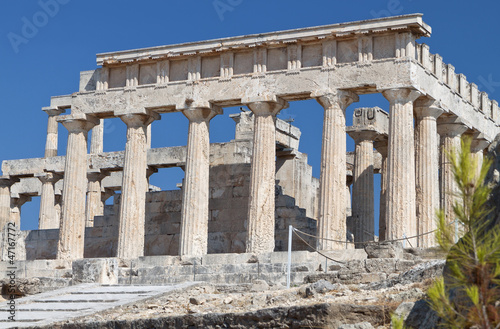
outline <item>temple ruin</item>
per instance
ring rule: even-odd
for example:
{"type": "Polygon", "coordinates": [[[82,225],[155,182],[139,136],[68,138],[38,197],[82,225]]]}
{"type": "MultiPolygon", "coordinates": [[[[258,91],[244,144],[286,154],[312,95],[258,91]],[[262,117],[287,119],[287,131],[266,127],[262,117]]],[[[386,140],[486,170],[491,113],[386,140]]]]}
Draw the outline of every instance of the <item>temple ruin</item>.
{"type": "MultiPolygon", "coordinates": [[[[253,35],[98,54],[97,69],[80,73],[80,89],[73,94],[52,97],[49,106],[42,109],[48,114],[47,139],[44,158],[3,160],[0,181],[0,225],[3,229],[2,259],[7,260],[6,228],[8,222],[21,223],[21,206],[33,196],[41,196],[39,230],[18,232],[16,260],[104,258],[135,259],[139,257],[161,255],[196,257],[217,253],[245,253],[258,255],[286,249],[289,224],[319,238],[306,240],[320,251],[353,248],[347,241],[364,242],[374,240],[374,172],[382,175],[379,227],[379,240],[407,239],[414,247],[433,247],[434,220],[435,209],[441,206],[450,214],[452,210],[454,180],[444,152],[458,146],[463,133],[473,137],[473,153],[479,160],[500,131],[499,105],[436,54],[432,54],[426,44],[417,42],[418,38],[431,36],[431,28],[423,22],[421,14],[408,15],[253,35]],[[315,98],[324,109],[320,178],[314,178],[305,153],[299,152],[300,130],[275,116],[291,102],[315,98]],[[190,120],[187,146],[151,148],[151,123],[174,112],[181,112],[190,120]],[[217,115],[224,115],[223,107],[242,106],[243,112],[231,116],[236,123],[234,140],[226,143],[209,143],[209,121],[217,115]],[[123,152],[103,152],[103,124],[109,118],[120,118],[127,127],[126,146],[123,152]],[[148,183],[157,168],[181,167],[185,173],[181,189],[160,192],[148,183]],[[376,106],[355,109],[352,127],[346,127],[345,109],[358,101],[359,95],[380,93],[390,102],[388,113],[376,106]],[[57,156],[58,122],[69,132],[66,156],[57,156]],[[354,139],[356,146],[354,154],[346,152],[346,133],[354,139]],[[105,205],[105,200],[114,195],[114,205],[105,205]]],[[[294,241],[294,250],[307,250],[305,242],[294,241]]]]}

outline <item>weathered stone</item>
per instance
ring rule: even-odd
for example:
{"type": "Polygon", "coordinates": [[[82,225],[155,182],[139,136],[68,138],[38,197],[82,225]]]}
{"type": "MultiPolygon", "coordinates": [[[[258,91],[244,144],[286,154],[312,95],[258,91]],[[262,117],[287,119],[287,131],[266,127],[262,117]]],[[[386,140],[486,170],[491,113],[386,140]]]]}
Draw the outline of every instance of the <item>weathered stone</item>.
{"type": "Polygon", "coordinates": [[[338,327],[338,329],[374,329],[374,327],[368,322],[360,322],[362,323],[350,324],[345,324],[338,327]]]}
{"type": "Polygon", "coordinates": [[[73,284],[88,283],[115,284],[118,282],[118,260],[115,258],[109,258],[105,259],[87,259],[75,260],[72,265],[73,275],[73,284]]]}
{"type": "Polygon", "coordinates": [[[403,256],[403,249],[401,243],[397,242],[393,243],[389,242],[382,242],[380,243],[369,243],[365,244],[365,250],[368,258],[392,258],[401,259],[403,256]]]}

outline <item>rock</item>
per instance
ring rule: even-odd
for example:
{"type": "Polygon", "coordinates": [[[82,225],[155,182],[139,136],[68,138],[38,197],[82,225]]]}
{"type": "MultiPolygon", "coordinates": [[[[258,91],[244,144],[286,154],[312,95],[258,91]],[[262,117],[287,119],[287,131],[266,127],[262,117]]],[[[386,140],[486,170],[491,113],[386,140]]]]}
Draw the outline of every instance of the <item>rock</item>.
{"type": "Polygon", "coordinates": [[[328,281],[322,279],[310,285],[310,288],[319,293],[323,293],[336,289],[336,287],[338,286],[334,285],[328,281]]]}
{"type": "Polygon", "coordinates": [[[405,322],[405,326],[410,328],[429,329],[433,329],[438,327],[439,322],[439,318],[437,314],[430,308],[426,300],[420,300],[415,302],[411,310],[407,316],[405,322]]]}
{"type": "Polygon", "coordinates": [[[205,303],[205,299],[201,297],[191,297],[190,299],[190,303],[196,305],[201,305],[205,303]]]}
{"type": "Polygon", "coordinates": [[[410,312],[414,306],[415,304],[415,302],[404,302],[400,304],[394,312],[394,316],[398,317],[396,318],[400,318],[402,317],[406,320],[407,317],[410,312]]]}
{"type": "Polygon", "coordinates": [[[412,288],[410,289],[402,292],[396,295],[390,296],[389,300],[398,302],[402,302],[410,300],[416,300],[421,298],[425,295],[421,289],[417,288],[412,288]]]}
{"type": "Polygon", "coordinates": [[[256,292],[262,292],[267,291],[269,290],[269,286],[265,280],[254,280],[252,283],[251,291],[256,292]]]}
{"type": "Polygon", "coordinates": [[[403,248],[401,242],[382,242],[380,243],[366,243],[364,249],[367,254],[367,258],[390,258],[403,259],[403,248]]]}
{"type": "Polygon", "coordinates": [[[362,323],[350,324],[345,324],[338,327],[338,329],[374,329],[374,327],[368,322],[360,322],[362,323]]]}
{"type": "Polygon", "coordinates": [[[233,301],[234,300],[230,297],[226,297],[223,301],[223,303],[227,305],[227,304],[231,304],[233,301]]]}
{"type": "Polygon", "coordinates": [[[259,307],[263,307],[266,304],[267,300],[267,295],[257,295],[252,298],[252,305],[259,307]]]}
{"type": "Polygon", "coordinates": [[[312,297],[316,294],[315,290],[311,288],[310,284],[309,286],[304,286],[300,287],[298,292],[299,296],[304,297],[302,298],[307,298],[312,297]]]}

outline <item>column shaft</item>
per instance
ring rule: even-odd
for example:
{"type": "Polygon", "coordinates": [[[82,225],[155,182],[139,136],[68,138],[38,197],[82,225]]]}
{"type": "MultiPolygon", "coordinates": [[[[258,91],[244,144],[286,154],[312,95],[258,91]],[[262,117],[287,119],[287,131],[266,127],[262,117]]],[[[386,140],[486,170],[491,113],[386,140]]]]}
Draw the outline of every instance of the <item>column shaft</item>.
{"type": "Polygon", "coordinates": [[[61,177],[52,173],[44,173],[37,176],[42,183],[42,187],[40,203],[39,220],[39,229],[60,229],[60,216],[56,213],[55,198],[55,190],[54,188],[55,184],[61,177]]]}
{"type": "Polygon", "coordinates": [[[388,141],[386,139],[374,143],[374,146],[381,155],[382,159],[380,178],[381,182],[380,194],[379,207],[379,241],[383,241],[386,240],[386,201],[387,179],[388,176],[387,169],[388,141]]]}
{"type": "Polygon", "coordinates": [[[416,204],[417,226],[417,232],[419,236],[417,242],[417,247],[427,248],[435,245],[435,233],[427,233],[436,230],[436,212],[439,207],[439,157],[438,150],[439,150],[436,118],[444,112],[437,103],[426,99],[422,100],[418,99],[415,103],[415,109],[416,119],[415,123],[416,173],[416,204]]]}
{"type": "Polygon", "coordinates": [[[95,119],[93,122],[80,119],[70,119],[62,120],[63,125],[69,130],[64,174],[62,212],[62,221],[60,226],[57,259],[76,259],[83,258],[84,252],[85,214],[85,197],[87,186],[87,137],[88,131],[96,124],[95,119]]]}
{"type": "Polygon", "coordinates": [[[275,164],[276,149],[275,130],[275,123],[276,115],[285,105],[281,102],[256,102],[247,105],[255,115],[254,124],[254,132],[252,158],[250,181],[250,193],[248,213],[248,231],[246,243],[246,250],[250,253],[261,253],[274,251],[275,245],[275,164]]]}
{"type": "Polygon", "coordinates": [[[93,127],[91,133],[91,135],[90,154],[98,154],[103,152],[103,143],[104,123],[104,119],[100,119],[99,124],[93,127]]]}
{"type": "MultiPolygon", "coordinates": [[[[355,153],[354,176],[352,204],[353,235],[354,233],[355,242],[362,242],[373,241],[375,232],[374,229],[374,172],[373,165],[374,161],[373,152],[373,140],[376,136],[376,133],[368,134],[371,132],[351,132],[351,137],[356,134],[360,135],[355,137],[356,145],[355,153]]],[[[356,248],[362,248],[362,244],[357,244],[356,248]]]]}
{"type": "MultiPolygon", "coordinates": [[[[420,94],[416,91],[409,89],[392,89],[383,92],[384,97],[390,101],[389,124],[388,163],[388,171],[386,195],[386,239],[389,240],[412,236],[416,235],[416,217],[415,164],[414,141],[413,110],[413,102],[420,94]]],[[[409,242],[414,246],[416,245],[415,240],[409,242]]]]}
{"type": "Polygon", "coordinates": [[[199,108],[197,109],[190,109],[183,111],[184,115],[189,119],[189,126],[185,175],[183,186],[183,198],[181,220],[180,256],[201,256],[207,253],[208,231],[209,205],[209,160],[210,152],[209,129],[209,123],[216,113],[209,108],[199,108]]]}
{"type": "Polygon", "coordinates": [[[130,114],[119,117],[127,124],[127,140],[125,150],[125,159],[123,171],[123,176],[121,202],[120,209],[117,257],[129,259],[139,257],[144,255],[145,213],[145,201],[146,193],[148,188],[146,174],[147,166],[146,127],[152,122],[152,117],[144,114],[130,114]]]}
{"type": "Polygon", "coordinates": [[[350,92],[340,91],[321,95],[319,92],[312,94],[324,108],[324,116],[322,142],[322,150],[320,180],[320,190],[319,211],[318,230],[317,235],[319,236],[318,247],[321,250],[344,249],[346,244],[322,239],[330,239],[340,241],[346,241],[346,202],[345,198],[346,172],[346,127],[345,110],[347,106],[354,102],[359,100],[358,96],[350,92]]]}
{"type": "Polygon", "coordinates": [[[8,178],[0,177],[0,229],[4,229],[6,225],[10,220],[11,204],[11,198],[10,189],[16,180],[12,180],[8,178]]]}
{"type": "Polygon", "coordinates": [[[57,116],[65,111],[54,108],[44,108],[44,110],[48,115],[47,136],[45,150],[45,157],[50,157],[57,156],[58,142],[58,127],[57,116]]]}
{"type": "Polygon", "coordinates": [[[102,216],[104,213],[104,202],[102,201],[101,190],[101,181],[106,175],[99,172],[92,172],[88,174],[88,187],[87,192],[86,215],[86,227],[94,227],[94,216],[102,216]]]}

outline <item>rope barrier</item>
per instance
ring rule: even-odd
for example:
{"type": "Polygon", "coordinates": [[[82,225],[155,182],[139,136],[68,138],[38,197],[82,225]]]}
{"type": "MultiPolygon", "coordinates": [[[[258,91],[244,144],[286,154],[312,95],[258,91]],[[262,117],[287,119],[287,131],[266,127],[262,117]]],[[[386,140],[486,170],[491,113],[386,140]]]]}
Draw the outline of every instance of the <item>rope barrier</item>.
{"type": "Polygon", "coordinates": [[[314,251],[316,252],[327,259],[338,263],[345,264],[345,262],[339,261],[327,256],[315,248],[313,247],[296,232],[297,231],[302,233],[302,232],[294,228],[292,228],[293,231],[298,238],[314,251]]]}

